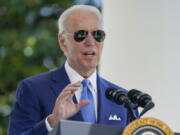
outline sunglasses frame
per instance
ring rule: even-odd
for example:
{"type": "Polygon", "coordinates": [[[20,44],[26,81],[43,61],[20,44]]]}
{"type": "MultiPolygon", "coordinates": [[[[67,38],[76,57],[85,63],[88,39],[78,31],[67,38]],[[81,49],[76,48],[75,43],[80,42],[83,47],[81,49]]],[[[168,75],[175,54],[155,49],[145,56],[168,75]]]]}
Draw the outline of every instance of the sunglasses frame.
{"type": "Polygon", "coordinates": [[[81,30],[76,30],[75,32],[71,33],[65,33],[63,34],[73,35],[73,37],[76,42],[80,42],[84,41],[87,37],[89,33],[91,33],[91,34],[93,37],[95,41],[99,42],[99,43],[104,41],[106,35],[104,31],[105,30],[100,30],[100,29],[90,32],[88,32],[90,31],[79,29],[81,30]],[[79,35],[76,35],[80,33],[78,32],[84,32],[85,34],[85,36],[81,37],[76,37],[79,35]],[[97,36],[96,38],[96,34],[98,37],[99,35],[97,35],[97,33],[98,32],[102,33],[101,34],[101,36],[98,40],[98,38],[97,36]]]}

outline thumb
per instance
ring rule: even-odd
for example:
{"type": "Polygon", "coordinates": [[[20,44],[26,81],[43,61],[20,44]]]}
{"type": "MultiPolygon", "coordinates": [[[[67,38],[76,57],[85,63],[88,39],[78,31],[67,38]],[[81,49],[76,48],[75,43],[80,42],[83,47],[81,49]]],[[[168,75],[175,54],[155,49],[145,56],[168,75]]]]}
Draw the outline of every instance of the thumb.
{"type": "Polygon", "coordinates": [[[83,107],[89,104],[91,102],[88,100],[82,100],[84,101],[80,101],[77,105],[76,103],[76,108],[78,112],[82,107],[83,107]]]}

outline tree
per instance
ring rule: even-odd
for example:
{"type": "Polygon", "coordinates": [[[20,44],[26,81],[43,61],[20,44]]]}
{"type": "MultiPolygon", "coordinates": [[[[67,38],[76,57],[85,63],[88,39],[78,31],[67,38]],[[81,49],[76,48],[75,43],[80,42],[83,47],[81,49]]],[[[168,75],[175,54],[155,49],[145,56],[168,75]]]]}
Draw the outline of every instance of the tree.
{"type": "Polygon", "coordinates": [[[62,11],[73,4],[73,0],[64,1],[62,0],[45,1],[43,0],[5,0],[0,2],[0,40],[0,134],[7,134],[8,120],[9,115],[11,111],[11,106],[15,99],[15,92],[17,85],[19,81],[29,76],[30,76],[51,70],[55,68],[64,62],[63,54],[60,50],[58,45],[57,36],[58,31],[57,26],[57,20],[62,11]]]}

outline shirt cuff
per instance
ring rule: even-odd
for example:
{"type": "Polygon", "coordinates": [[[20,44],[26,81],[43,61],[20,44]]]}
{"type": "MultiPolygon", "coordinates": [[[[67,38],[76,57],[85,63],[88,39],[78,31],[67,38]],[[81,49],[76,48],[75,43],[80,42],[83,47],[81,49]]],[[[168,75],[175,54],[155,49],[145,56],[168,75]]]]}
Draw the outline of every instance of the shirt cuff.
{"type": "Polygon", "coordinates": [[[48,119],[48,116],[45,120],[46,127],[48,131],[48,132],[52,131],[53,128],[51,127],[47,119],[48,119]]]}

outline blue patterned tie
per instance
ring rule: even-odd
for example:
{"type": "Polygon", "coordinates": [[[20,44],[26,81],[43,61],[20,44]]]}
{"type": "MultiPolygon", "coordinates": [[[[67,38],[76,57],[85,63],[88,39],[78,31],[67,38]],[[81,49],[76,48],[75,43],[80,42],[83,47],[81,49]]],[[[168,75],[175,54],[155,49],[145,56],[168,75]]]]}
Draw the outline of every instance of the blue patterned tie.
{"type": "Polygon", "coordinates": [[[89,100],[90,102],[91,103],[87,105],[82,108],[81,109],[82,114],[84,119],[84,121],[92,123],[95,123],[96,122],[95,107],[94,101],[92,93],[89,88],[88,86],[90,85],[90,81],[88,80],[84,80],[82,81],[83,89],[81,93],[81,100],[89,100]]]}

